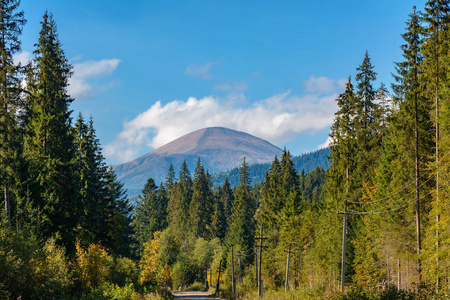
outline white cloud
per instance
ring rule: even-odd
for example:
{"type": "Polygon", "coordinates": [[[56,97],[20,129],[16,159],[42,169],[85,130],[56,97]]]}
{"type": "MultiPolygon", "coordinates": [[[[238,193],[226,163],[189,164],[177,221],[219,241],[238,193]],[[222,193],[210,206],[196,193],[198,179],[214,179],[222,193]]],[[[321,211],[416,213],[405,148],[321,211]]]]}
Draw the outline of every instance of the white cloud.
{"type": "Polygon", "coordinates": [[[215,89],[218,90],[227,91],[233,93],[241,93],[248,89],[248,85],[245,81],[242,81],[238,82],[225,83],[217,85],[216,84],[215,89]]]}
{"type": "Polygon", "coordinates": [[[346,79],[341,79],[335,80],[322,76],[318,77],[310,76],[311,77],[303,82],[305,89],[308,93],[324,94],[328,93],[339,92],[346,88],[345,87],[346,79]]]}
{"type": "MultiPolygon", "coordinates": [[[[75,98],[86,98],[92,96],[94,93],[94,89],[93,84],[88,79],[98,78],[110,75],[115,71],[121,61],[115,58],[113,59],[104,59],[97,61],[91,60],[73,64],[73,76],[70,78],[68,91],[71,96],[75,98]]],[[[105,85],[110,87],[110,84],[105,85]]]]}
{"type": "Polygon", "coordinates": [[[332,141],[331,137],[329,135],[327,139],[323,144],[322,144],[318,146],[318,149],[322,149],[327,148],[329,147],[332,141]]]}
{"type": "Polygon", "coordinates": [[[27,51],[23,51],[23,52],[15,54],[14,53],[13,59],[15,64],[21,63],[21,65],[25,65],[29,63],[27,62],[30,62],[32,58],[32,53],[31,53],[27,51]]]}
{"type": "Polygon", "coordinates": [[[294,138],[301,133],[318,131],[331,125],[336,108],[335,99],[337,95],[333,94],[321,97],[317,95],[309,95],[301,97],[293,95],[289,91],[254,103],[248,108],[239,108],[239,103],[226,101],[213,97],[198,99],[192,97],[185,101],[173,101],[164,105],[159,101],[129,122],[124,122],[122,131],[114,141],[104,147],[104,154],[108,159],[122,162],[134,159],[144,147],[157,148],[189,132],[206,127],[221,126],[246,132],[262,138],[276,144],[282,144],[294,138]]]}
{"type": "Polygon", "coordinates": [[[206,62],[206,63],[199,65],[198,65],[194,63],[188,66],[185,72],[187,76],[188,75],[205,79],[210,79],[211,77],[210,71],[211,67],[216,63],[214,62],[206,62]]]}

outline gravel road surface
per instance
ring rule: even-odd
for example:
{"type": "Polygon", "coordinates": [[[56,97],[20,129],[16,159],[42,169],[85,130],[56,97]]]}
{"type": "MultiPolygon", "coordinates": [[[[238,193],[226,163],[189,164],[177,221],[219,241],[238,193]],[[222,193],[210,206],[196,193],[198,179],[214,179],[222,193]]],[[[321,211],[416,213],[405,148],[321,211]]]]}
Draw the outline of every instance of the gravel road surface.
{"type": "Polygon", "coordinates": [[[207,292],[193,291],[182,291],[180,292],[174,292],[175,298],[175,300],[214,300],[212,299],[220,300],[221,298],[210,298],[207,292]]]}

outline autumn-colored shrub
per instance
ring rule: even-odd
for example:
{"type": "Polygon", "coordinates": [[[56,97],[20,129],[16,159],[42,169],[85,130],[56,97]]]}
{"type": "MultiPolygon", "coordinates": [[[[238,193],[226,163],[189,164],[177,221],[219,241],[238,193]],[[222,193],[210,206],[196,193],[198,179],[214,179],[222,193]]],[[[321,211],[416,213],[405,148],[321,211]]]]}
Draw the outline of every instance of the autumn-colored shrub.
{"type": "Polygon", "coordinates": [[[86,250],[82,248],[79,242],[76,243],[76,254],[75,265],[78,278],[84,290],[91,290],[105,283],[110,276],[111,272],[111,267],[113,260],[112,258],[102,246],[98,244],[90,244],[86,250]]]}
{"type": "Polygon", "coordinates": [[[156,285],[158,281],[159,267],[159,251],[160,247],[159,240],[160,232],[158,231],[154,233],[154,239],[149,243],[144,243],[144,250],[143,255],[139,263],[140,271],[140,283],[148,285],[156,285]]]}

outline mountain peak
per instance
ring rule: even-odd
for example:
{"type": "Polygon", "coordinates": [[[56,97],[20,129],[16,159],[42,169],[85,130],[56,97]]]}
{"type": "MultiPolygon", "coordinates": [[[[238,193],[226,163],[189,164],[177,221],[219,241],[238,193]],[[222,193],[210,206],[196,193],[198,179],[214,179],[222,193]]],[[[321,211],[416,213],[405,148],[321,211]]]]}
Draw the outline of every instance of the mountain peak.
{"type": "Polygon", "coordinates": [[[222,127],[210,127],[194,131],[179,138],[151,152],[132,161],[119,165],[114,166],[118,179],[125,183],[125,188],[132,190],[139,190],[143,188],[147,179],[151,177],[158,183],[163,181],[171,163],[177,173],[185,159],[189,169],[192,173],[199,157],[205,169],[212,173],[227,171],[241,165],[244,157],[249,164],[271,162],[275,155],[280,155],[283,150],[262,139],[246,133],[222,127]]]}
{"type": "Polygon", "coordinates": [[[207,150],[226,150],[242,150],[242,148],[252,149],[256,147],[266,147],[277,148],[276,153],[282,150],[266,141],[246,133],[222,127],[209,127],[194,131],[179,138],[155,150],[148,154],[164,154],[168,155],[175,154],[194,154],[200,151],[207,150]]]}

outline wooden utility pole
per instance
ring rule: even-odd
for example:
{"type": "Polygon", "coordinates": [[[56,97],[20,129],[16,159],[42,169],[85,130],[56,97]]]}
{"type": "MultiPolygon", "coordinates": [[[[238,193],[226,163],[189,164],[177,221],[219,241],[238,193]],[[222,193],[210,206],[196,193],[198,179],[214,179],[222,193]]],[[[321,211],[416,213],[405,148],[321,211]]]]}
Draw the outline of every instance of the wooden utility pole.
{"type": "Polygon", "coordinates": [[[259,279],[258,274],[258,254],[256,246],[255,247],[255,277],[257,285],[258,285],[258,277],[259,279]]]}
{"type": "Polygon", "coordinates": [[[347,223],[347,205],[348,207],[347,199],[345,199],[344,219],[343,220],[343,229],[342,248],[342,254],[341,273],[341,290],[342,294],[344,292],[345,282],[345,268],[346,248],[346,243],[347,223]]]}
{"type": "Polygon", "coordinates": [[[240,284],[242,283],[242,279],[241,264],[241,258],[240,249],[238,252],[238,259],[239,275],[239,282],[240,284]]]}
{"type": "Polygon", "coordinates": [[[286,270],[285,287],[285,291],[288,291],[289,287],[289,269],[290,253],[291,249],[289,248],[287,256],[286,270]]]}
{"type": "MultiPolygon", "coordinates": [[[[415,122],[414,126],[415,144],[415,187],[416,209],[416,224],[417,254],[417,263],[418,279],[417,292],[421,291],[420,290],[421,274],[421,263],[420,259],[421,245],[421,240],[420,217],[420,210],[419,179],[419,147],[418,116],[418,104],[417,93],[415,93],[414,106],[415,106],[414,110],[414,116],[415,122]]],[[[436,138],[438,138],[438,125],[436,122],[436,138]]],[[[438,154],[438,149],[436,143],[436,157],[438,154]]],[[[435,113],[438,113],[437,109],[435,113]]]]}
{"type": "Polygon", "coordinates": [[[234,275],[234,261],[233,246],[231,246],[231,266],[232,272],[231,270],[232,275],[231,273],[232,281],[232,292],[234,296],[236,293],[236,287],[234,275]]]}
{"type": "Polygon", "coordinates": [[[262,251],[263,247],[262,242],[263,244],[263,239],[267,239],[265,238],[263,238],[263,227],[261,223],[260,228],[260,237],[254,239],[258,239],[260,240],[260,244],[259,246],[260,250],[259,255],[259,268],[258,273],[259,271],[258,280],[258,291],[259,297],[263,298],[262,297],[263,293],[263,286],[262,288],[263,283],[261,278],[262,260],[262,251]]]}

